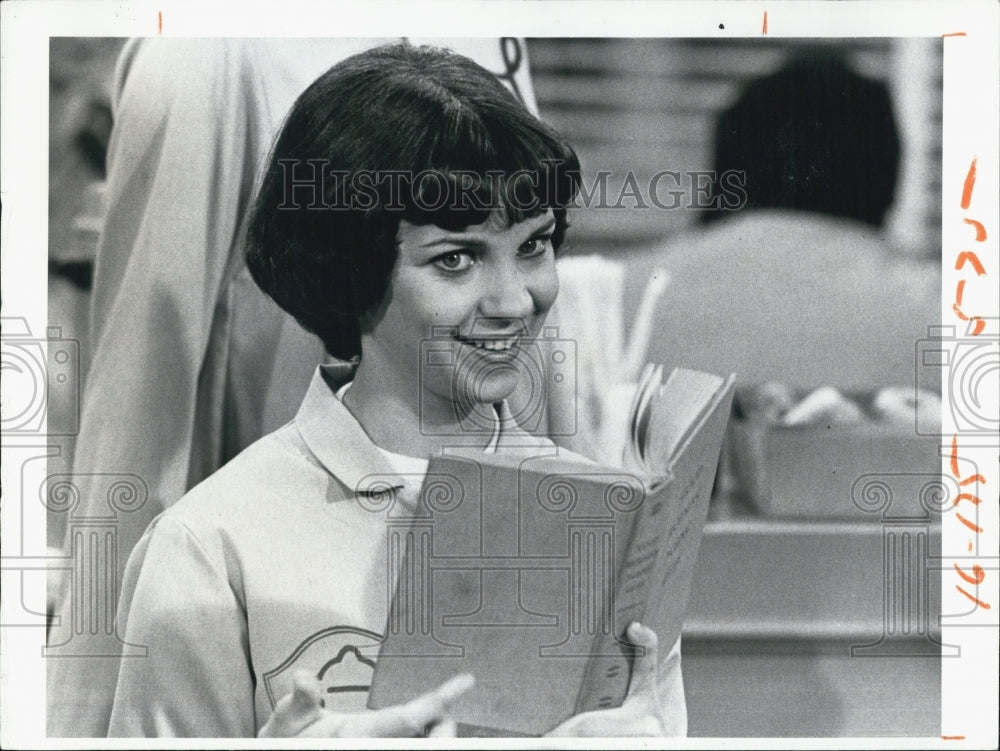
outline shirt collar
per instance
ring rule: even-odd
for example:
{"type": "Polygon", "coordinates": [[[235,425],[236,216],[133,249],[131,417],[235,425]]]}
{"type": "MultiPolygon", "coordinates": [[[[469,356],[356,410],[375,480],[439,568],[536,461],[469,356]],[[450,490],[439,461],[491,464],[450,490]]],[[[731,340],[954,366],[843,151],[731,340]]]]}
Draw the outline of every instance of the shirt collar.
{"type": "MultiPolygon", "coordinates": [[[[334,393],[338,388],[353,378],[357,364],[344,362],[318,366],[295,419],[296,426],[309,449],[331,474],[352,491],[358,491],[368,484],[365,479],[374,476],[386,478],[397,474],[389,460],[381,453],[354,416],[334,393]]],[[[392,486],[398,488],[405,484],[398,478],[392,486]]]]}
{"type": "MultiPolygon", "coordinates": [[[[309,449],[330,473],[354,493],[379,492],[391,488],[420,488],[423,478],[401,474],[386,455],[377,447],[351,412],[335,394],[338,389],[353,378],[357,367],[355,363],[339,361],[318,366],[295,419],[299,433],[309,449]]],[[[499,450],[516,453],[519,449],[531,452],[541,446],[551,446],[550,442],[525,431],[518,425],[507,403],[502,401],[499,410],[499,432],[493,445],[499,450]]]]}

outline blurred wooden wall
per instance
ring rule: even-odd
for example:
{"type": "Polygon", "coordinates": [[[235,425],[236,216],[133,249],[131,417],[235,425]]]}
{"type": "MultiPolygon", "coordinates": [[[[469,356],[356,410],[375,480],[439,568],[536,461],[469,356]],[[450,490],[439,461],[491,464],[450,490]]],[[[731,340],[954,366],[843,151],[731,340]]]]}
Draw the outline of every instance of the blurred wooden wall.
{"type": "MultiPolygon", "coordinates": [[[[839,47],[857,72],[889,83],[903,142],[903,158],[893,214],[886,221],[905,254],[920,258],[940,258],[942,40],[865,38],[831,40],[813,39],[533,39],[527,42],[541,117],[561,131],[578,150],[585,173],[591,180],[599,170],[611,170],[608,194],[612,204],[620,194],[626,171],[632,170],[643,187],[658,170],[710,170],[713,164],[712,145],[715,116],[736,99],[745,83],[776,70],[793,53],[813,46],[839,47]]],[[[696,210],[650,210],[577,211],[572,239],[578,252],[626,253],[635,245],[655,242],[679,231],[695,219],[696,210]]],[[[671,188],[669,181],[662,182],[661,191],[671,188]]]]}

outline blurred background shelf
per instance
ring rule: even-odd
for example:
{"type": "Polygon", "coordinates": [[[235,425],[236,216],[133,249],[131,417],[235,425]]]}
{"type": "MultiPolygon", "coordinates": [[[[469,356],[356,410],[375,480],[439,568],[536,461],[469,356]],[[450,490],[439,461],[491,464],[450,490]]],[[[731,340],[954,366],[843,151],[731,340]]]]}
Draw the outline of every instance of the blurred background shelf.
{"type": "Polygon", "coordinates": [[[952,650],[939,647],[935,629],[940,597],[934,561],[940,550],[940,524],[886,523],[869,517],[853,521],[758,519],[749,515],[732,501],[717,504],[704,535],[683,636],[684,672],[691,736],[799,736],[940,735],[940,656],[952,650]],[[915,538],[922,534],[929,546],[920,560],[915,538]],[[885,543],[888,534],[896,534],[896,543],[885,543]]]}

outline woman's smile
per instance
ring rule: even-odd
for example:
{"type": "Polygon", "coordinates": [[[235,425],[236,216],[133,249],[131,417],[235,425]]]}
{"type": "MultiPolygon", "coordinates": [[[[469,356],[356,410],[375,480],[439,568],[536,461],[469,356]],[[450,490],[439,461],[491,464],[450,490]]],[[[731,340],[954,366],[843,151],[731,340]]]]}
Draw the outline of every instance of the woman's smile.
{"type": "MultiPolygon", "coordinates": [[[[493,404],[509,397],[519,385],[517,361],[525,345],[536,336],[559,291],[551,236],[556,221],[550,211],[510,225],[498,211],[487,222],[455,232],[432,225],[415,225],[402,220],[398,235],[398,254],[386,303],[375,320],[362,334],[362,368],[378,367],[384,386],[394,391],[397,398],[417,403],[422,412],[439,408],[442,416],[454,414],[455,405],[493,404]]],[[[421,414],[421,419],[435,419],[433,415],[421,414]]]]}
{"type": "Polygon", "coordinates": [[[508,337],[498,338],[461,338],[458,340],[467,345],[473,346],[479,349],[484,349],[490,352],[507,352],[520,345],[521,336],[517,334],[508,337]]]}

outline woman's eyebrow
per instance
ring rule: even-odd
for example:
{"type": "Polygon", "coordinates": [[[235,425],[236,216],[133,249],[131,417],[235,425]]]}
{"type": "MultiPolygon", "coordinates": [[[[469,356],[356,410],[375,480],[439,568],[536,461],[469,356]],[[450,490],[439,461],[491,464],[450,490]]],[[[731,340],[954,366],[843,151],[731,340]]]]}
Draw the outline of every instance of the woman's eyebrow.
{"type": "Polygon", "coordinates": [[[432,248],[441,245],[461,245],[465,247],[476,248],[481,248],[487,246],[486,242],[473,236],[459,234],[442,237],[419,245],[420,248],[432,248]]]}
{"type": "Polygon", "coordinates": [[[556,222],[555,217],[550,217],[548,220],[531,233],[531,236],[544,233],[554,229],[556,222]]]}
{"type": "MultiPolygon", "coordinates": [[[[471,248],[483,248],[487,246],[488,242],[475,235],[457,233],[435,239],[419,245],[420,248],[432,248],[441,245],[455,244],[471,248]]],[[[556,221],[554,217],[550,217],[548,221],[531,231],[528,237],[534,237],[540,234],[543,234],[551,230],[555,227],[556,221]]]]}
{"type": "MultiPolygon", "coordinates": [[[[440,237],[418,245],[419,248],[433,248],[439,245],[462,245],[468,248],[483,248],[488,245],[488,241],[483,239],[478,235],[470,235],[459,232],[453,234],[440,237]]],[[[556,217],[549,217],[547,221],[541,224],[530,232],[527,237],[533,237],[544,234],[556,227],[556,217]]]]}

